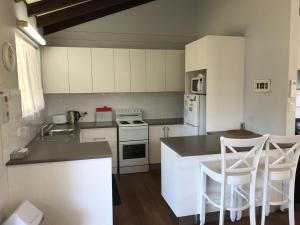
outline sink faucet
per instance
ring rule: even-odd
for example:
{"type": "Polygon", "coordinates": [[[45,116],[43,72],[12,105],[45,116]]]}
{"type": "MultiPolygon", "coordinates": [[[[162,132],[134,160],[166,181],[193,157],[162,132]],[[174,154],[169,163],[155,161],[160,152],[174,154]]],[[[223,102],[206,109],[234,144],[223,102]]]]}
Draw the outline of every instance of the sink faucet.
{"type": "Polygon", "coordinates": [[[46,124],[42,126],[40,131],[41,137],[44,137],[47,132],[49,132],[50,129],[56,125],[53,123],[49,123],[51,124],[46,123],[46,124]]]}

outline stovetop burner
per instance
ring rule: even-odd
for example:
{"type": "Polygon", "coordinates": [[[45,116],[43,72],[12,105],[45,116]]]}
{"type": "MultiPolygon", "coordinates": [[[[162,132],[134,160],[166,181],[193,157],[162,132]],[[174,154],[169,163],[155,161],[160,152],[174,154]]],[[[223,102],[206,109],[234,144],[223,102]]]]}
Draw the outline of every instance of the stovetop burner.
{"type": "Polygon", "coordinates": [[[120,121],[120,124],[125,124],[123,125],[129,124],[131,124],[127,121],[120,121]]]}
{"type": "Polygon", "coordinates": [[[133,124],[143,124],[144,122],[140,120],[135,120],[134,119],[133,124]]]}

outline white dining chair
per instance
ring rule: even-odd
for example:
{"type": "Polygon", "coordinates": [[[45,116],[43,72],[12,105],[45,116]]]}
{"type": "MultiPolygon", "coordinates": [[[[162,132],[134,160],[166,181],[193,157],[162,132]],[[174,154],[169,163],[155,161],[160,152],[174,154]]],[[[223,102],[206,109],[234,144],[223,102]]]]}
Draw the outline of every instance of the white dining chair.
{"type": "Polygon", "coordinates": [[[255,194],[256,176],[259,162],[263,147],[268,137],[269,136],[262,136],[262,137],[247,139],[233,139],[222,137],[220,138],[221,146],[221,160],[210,162],[205,162],[201,163],[201,176],[200,213],[200,224],[205,225],[205,219],[207,202],[218,208],[220,210],[219,225],[224,225],[224,215],[226,210],[231,211],[231,220],[235,222],[236,212],[248,209],[250,208],[250,225],[256,225],[255,214],[255,194]],[[220,184],[221,187],[220,192],[220,202],[213,201],[206,189],[207,181],[207,177],[220,184]],[[230,202],[228,205],[225,201],[225,196],[227,188],[230,188],[230,202]],[[236,197],[241,197],[246,203],[237,206],[236,201],[236,197]],[[247,148],[245,153],[239,153],[238,148],[247,148]],[[247,186],[250,190],[248,193],[245,186],[247,186]],[[229,151],[230,155],[226,152],[229,151]]]}
{"type": "Polygon", "coordinates": [[[289,215],[289,225],[295,225],[294,208],[294,198],[295,178],[298,161],[300,153],[300,135],[288,137],[286,136],[270,136],[267,142],[266,149],[266,154],[264,170],[263,198],[262,205],[262,212],[261,225],[265,225],[265,217],[269,215],[271,205],[276,206],[281,206],[288,205],[289,215]],[[270,193],[272,191],[282,196],[280,200],[276,200],[272,199],[270,193]],[[275,187],[275,185],[271,182],[281,182],[283,186],[282,188],[275,187]],[[286,183],[287,188],[283,188],[286,183]]]}

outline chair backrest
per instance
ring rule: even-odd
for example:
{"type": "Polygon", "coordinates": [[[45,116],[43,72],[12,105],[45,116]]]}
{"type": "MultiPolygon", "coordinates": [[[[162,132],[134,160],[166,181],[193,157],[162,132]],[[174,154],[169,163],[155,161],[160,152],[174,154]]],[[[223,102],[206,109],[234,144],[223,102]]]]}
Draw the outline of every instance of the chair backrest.
{"type": "Polygon", "coordinates": [[[264,135],[264,136],[256,138],[246,139],[235,139],[222,137],[220,138],[221,146],[222,168],[222,175],[230,174],[245,173],[249,173],[253,171],[256,172],[263,148],[265,143],[268,138],[268,135],[264,135]],[[230,165],[227,161],[227,153],[235,153],[237,155],[234,159],[230,159],[230,165]],[[244,154],[238,154],[239,150],[236,148],[247,148],[244,154]]]}
{"type": "Polygon", "coordinates": [[[300,135],[292,136],[274,136],[272,134],[267,142],[266,155],[266,163],[270,169],[295,169],[297,165],[300,153],[300,135]],[[271,151],[276,158],[274,160],[270,160],[271,151]]]}

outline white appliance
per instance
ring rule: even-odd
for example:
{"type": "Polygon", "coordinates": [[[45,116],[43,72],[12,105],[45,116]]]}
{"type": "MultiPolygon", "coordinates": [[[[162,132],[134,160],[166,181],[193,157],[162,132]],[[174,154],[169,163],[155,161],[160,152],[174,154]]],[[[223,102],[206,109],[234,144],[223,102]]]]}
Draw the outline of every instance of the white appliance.
{"type": "Polygon", "coordinates": [[[206,95],[185,95],[184,98],[184,123],[191,126],[198,127],[198,134],[201,135],[205,135],[206,133],[206,95]]]}
{"type": "Polygon", "coordinates": [[[196,77],[191,79],[191,93],[196,94],[205,94],[206,92],[206,84],[205,75],[201,74],[200,74],[196,77]]]}
{"type": "Polygon", "coordinates": [[[55,114],[57,115],[52,115],[52,123],[57,124],[66,124],[67,122],[67,118],[66,114],[55,114]]]}
{"type": "Polygon", "coordinates": [[[43,212],[35,206],[30,202],[28,201],[26,201],[22,203],[13,213],[3,224],[4,225],[41,225],[43,220],[43,212]]]}
{"type": "Polygon", "coordinates": [[[116,121],[118,125],[119,159],[119,172],[120,174],[140,172],[145,172],[149,171],[148,146],[148,124],[142,120],[142,109],[117,109],[116,112],[116,121]]]}

